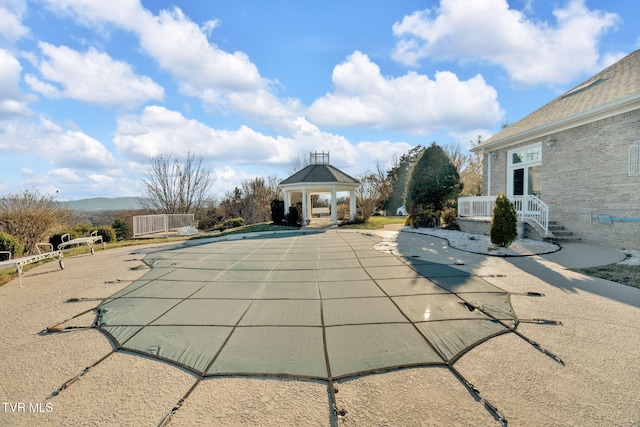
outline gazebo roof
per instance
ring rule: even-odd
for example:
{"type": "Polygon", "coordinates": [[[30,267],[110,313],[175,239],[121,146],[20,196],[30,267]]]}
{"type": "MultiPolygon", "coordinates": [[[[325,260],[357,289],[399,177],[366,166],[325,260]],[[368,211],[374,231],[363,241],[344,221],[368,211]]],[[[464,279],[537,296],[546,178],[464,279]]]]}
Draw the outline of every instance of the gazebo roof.
{"type": "Polygon", "coordinates": [[[317,184],[321,183],[332,184],[351,184],[358,185],[359,181],[329,164],[311,164],[302,169],[280,183],[280,185],[303,184],[317,184]]]}

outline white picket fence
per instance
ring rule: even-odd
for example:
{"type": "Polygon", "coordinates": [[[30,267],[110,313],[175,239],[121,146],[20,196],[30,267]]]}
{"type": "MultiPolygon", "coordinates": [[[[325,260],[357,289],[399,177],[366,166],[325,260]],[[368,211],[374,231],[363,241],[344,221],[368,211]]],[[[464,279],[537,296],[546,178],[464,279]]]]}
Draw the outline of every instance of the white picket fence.
{"type": "Polygon", "coordinates": [[[134,237],[153,234],[163,233],[168,236],[169,231],[175,231],[184,227],[195,227],[194,214],[157,214],[153,215],[133,216],[133,231],[134,237]]]}

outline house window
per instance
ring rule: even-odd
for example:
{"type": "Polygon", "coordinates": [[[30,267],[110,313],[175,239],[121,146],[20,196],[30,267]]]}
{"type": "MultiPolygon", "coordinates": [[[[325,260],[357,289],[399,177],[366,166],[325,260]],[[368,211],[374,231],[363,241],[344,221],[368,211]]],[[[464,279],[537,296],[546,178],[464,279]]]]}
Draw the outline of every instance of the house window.
{"type": "Polygon", "coordinates": [[[640,176],[640,142],[637,142],[629,147],[629,163],[628,176],[640,176]]]}
{"type": "Polygon", "coordinates": [[[542,179],[541,154],[542,152],[541,145],[533,145],[508,152],[508,166],[507,189],[509,196],[534,195],[541,198],[542,190],[542,179]]]}

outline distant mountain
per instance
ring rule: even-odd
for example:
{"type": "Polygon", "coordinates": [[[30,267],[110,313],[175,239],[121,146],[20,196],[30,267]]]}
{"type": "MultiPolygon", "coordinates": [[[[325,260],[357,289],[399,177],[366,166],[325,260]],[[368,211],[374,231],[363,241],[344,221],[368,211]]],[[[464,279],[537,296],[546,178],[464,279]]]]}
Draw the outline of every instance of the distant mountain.
{"type": "Polygon", "coordinates": [[[120,197],[116,198],[98,197],[96,198],[92,198],[69,201],[65,201],[59,202],[62,204],[77,211],[89,212],[92,211],[102,211],[125,210],[135,210],[142,209],[141,198],[137,197],[120,197]]]}

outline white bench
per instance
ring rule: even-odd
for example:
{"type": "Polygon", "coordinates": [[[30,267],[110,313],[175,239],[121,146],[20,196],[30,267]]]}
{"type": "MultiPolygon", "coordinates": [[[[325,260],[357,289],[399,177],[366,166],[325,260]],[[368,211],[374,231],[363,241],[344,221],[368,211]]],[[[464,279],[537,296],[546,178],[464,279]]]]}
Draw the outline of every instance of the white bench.
{"type": "Polygon", "coordinates": [[[11,252],[7,251],[0,251],[0,253],[8,254],[9,259],[4,261],[0,261],[0,268],[13,267],[17,270],[19,277],[19,286],[22,287],[22,282],[21,280],[23,267],[28,264],[34,263],[42,260],[54,258],[58,259],[60,268],[64,270],[65,266],[63,260],[63,255],[61,250],[53,250],[53,245],[49,243],[37,243],[36,247],[38,254],[11,259],[11,252]],[[40,248],[48,246],[48,251],[44,251],[40,248]]]}
{"type": "Polygon", "coordinates": [[[102,243],[103,249],[107,248],[106,247],[106,243],[103,241],[102,236],[97,234],[97,231],[93,231],[89,237],[82,237],[71,239],[69,234],[64,234],[62,237],[62,242],[58,246],[58,250],[62,251],[64,249],[70,246],[80,245],[85,244],[90,247],[91,254],[94,255],[94,246],[97,242],[102,243]]]}
{"type": "Polygon", "coordinates": [[[312,210],[312,216],[315,215],[320,216],[318,217],[329,216],[330,214],[330,208],[328,207],[312,207],[311,212],[312,210]]]}

